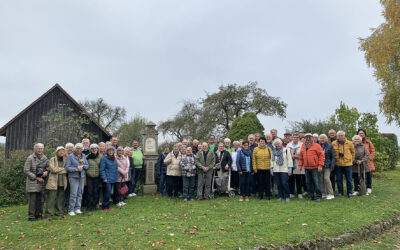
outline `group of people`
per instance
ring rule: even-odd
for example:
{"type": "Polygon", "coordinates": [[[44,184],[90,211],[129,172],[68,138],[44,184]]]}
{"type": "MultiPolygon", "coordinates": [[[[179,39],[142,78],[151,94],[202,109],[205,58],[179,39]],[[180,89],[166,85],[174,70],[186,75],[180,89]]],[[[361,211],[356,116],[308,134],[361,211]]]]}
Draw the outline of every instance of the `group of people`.
{"type": "Polygon", "coordinates": [[[163,197],[165,188],[169,199],[183,196],[184,201],[193,200],[197,181],[197,200],[210,199],[215,171],[217,176],[225,176],[230,175],[230,186],[238,192],[240,196],[239,201],[249,201],[249,197],[256,197],[258,192],[258,198],[270,200],[272,196],[276,194],[279,200],[289,201],[296,196],[301,200],[306,194],[309,200],[321,202],[323,198],[330,200],[335,198],[334,193],[337,186],[338,196],[344,196],[343,175],[346,179],[346,195],[350,198],[357,195],[369,195],[372,191],[372,173],[375,169],[373,161],[375,156],[374,144],[367,138],[366,130],[360,129],[350,140],[346,138],[344,131],[330,130],[328,134],[292,133],[285,133],[283,138],[279,138],[276,129],[272,129],[265,137],[260,134],[249,135],[247,140],[239,140],[232,143],[228,137],[223,142],[215,143],[215,136],[211,135],[208,142],[200,143],[195,139],[190,146],[188,139],[174,145],[171,153],[169,146],[165,146],[164,151],[160,155],[157,163],[160,176],[159,195],[163,197]],[[365,185],[365,192],[360,191],[360,178],[365,185]]]}
{"type": "MultiPolygon", "coordinates": [[[[190,144],[188,140],[176,143],[171,152],[169,146],[165,146],[158,159],[159,181],[159,194],[163,197],[165,189],[168,199],[183,197],[184,201],[194,200],[197,187],[197,200],[208,200],[211,195],[214,175],[230,177],[230,185],[240,196],[239,201],[248,200],[250,196],[270,200],[274,194],[280,199],[288,202],[297,195],[301,200],[306,194],[309,200],[321,202],[322,198],[333,199],[336,185],[339,197],[344,195],[343,174],[346,179],[346,193],[349,198],[362,194],[369,195],[372,191],[372,174],[374,167],[375,150],[373,144],[367,137],[366,130],[360,129],[350,142],[343,131],[330,130],[328,134],[292,133],[285,133],[283,138],[278,137],[277,130],[273,129],[265,137],[260,134],[249,135],[247,140],[240,140],[232,142],[228,137],[218,144],[212,134],[208,142],[200,143],[197,139],[190,144]],[[360,190],[360,178],[366,185],[366,193],[360,190]]],[[[144,156],[137,140],[133,141],[132,147],[118,147],[118,138],[114,136],[110,142],[93,144],[87,139],[74,145],[70,143],[57,147],[55,154],[50,160],[43,154],[44,145],[39,143],[34,146],[34,151],[26,160],[24,171],[27,176],[26,189],[29,195],[28,219],[34,221],[44,217],[63,216],[65,211],[71,216],[82,213],[81,206],[86,206],[86,211],[93,211],[101,207],[103,211],[112,210],[110,199],[117,206],[124,206],[126,197],[136,197],[135,190],[144,165],[144,156]],[[101,192],[103,201],[99,201],[101,192]]]]}
{"type": "Polygon", "coordinates": [[[49,160],[43,153],[44,145],[39,143],[34,146],[34,151],[27,159],[24,166],[24,172],[27,176],[26,187],[29,196],[28,213],[28,219],[32,221],[37,220],[43,217],[50,218],[54,216],[63,216],[65,211],[71,216],[82,214],[81,205],[86,206],[86,211],[95,211],[101,206],[103,211],[113,210],[110,206],[110,198],[119,207],[127,204],[123,201],[128,197],[136,196],[135,189],[144,164],[144,157],[137,141],[133,141],[132,146],[123,148],[118,145],[118,138],[114,136],[110,142],[95,144],[90,144],[89,139],[83,139],[81,143],[74,144],[70,143],[57,147],[54,157],[49,160]],[[102,200],[100,203],[100,193],[102,193],[102,200]]]}

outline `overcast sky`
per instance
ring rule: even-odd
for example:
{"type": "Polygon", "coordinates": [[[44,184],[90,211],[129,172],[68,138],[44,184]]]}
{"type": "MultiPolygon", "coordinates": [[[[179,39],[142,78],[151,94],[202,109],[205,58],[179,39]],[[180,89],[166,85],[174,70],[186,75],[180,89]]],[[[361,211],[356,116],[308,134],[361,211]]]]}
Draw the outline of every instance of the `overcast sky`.
{"type": "MultiPolygon", "coordinates": [[[[0,5],[0,79],[2,106],[0,114],[0,128],[7,122],[56,83],[60,83],[76,100],[104,98],[108,103],[126,107],[129,118],[137,113],[157,123],[173,116],[180,108],[183,100],[204,97],[205,91],[214,93],[219,85],[231,83],[244,84],[254,80],[271,95],[281,97],[288,105],[286,119],[259,116],[266,129],[277,128],[281,134],[291,121],[324,118],[332,114],[341,101],[364,112],[379,112],[379,87],[365,62],[363,53],[358,50],[358,38],[369,36],[371,27],[376,27],[383,22],[379,0],[315,0],[235,1],[231,0],[195,1],[110,1],[33,1],[1,0],[0,5]]],[[[379,116],[380,131],[400,133],[396,126],[385,125],[385,117],[379,116]]]]}

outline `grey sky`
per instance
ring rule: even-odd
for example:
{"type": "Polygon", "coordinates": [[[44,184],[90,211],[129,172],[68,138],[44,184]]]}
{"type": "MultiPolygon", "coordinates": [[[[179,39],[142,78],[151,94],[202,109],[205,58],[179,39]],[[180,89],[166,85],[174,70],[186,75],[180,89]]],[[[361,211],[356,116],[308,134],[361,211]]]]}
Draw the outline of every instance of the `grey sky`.
{"type": "MultiPolygon", "coordinates": [[[[103,97],[109,103],[126,107],[130,117],[137,113],[157,123],[174,115],[181,106],[182,100],[204,97],[204,91],[214,92],[220,84],[234,83],[243,84],[255,80],[272,95],[280,97],[288,103],[287,119],[259,117],[266,129],[274,127],[281,133],[291,120],[324,118],[331,114],[341,101],[364,112],[378,112],[379,88],[365,62],[363,53],[358,50],[358,37],[366,37],[370,32],[369,28],[378,26],[383,20],[378,0],[282,1],[125,1],[0,1],[0,82],[3,107],[0,113],[0,127],[53,85],[59,83],[76,99],[103,97]]],[[[380,131],[400,133],[398,127],[385,125],[383,116],[379,116],[380,131]]]]}

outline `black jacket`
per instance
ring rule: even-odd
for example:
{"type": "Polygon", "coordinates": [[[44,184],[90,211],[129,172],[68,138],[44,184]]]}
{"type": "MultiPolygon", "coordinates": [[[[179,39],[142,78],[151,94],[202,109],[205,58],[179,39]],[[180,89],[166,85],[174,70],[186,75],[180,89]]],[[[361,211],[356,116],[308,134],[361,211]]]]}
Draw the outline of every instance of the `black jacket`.
{"type": "Polygon", "coordinates": [[[215,154],[216,158],[216,163],[220,165],[221,166],[222,172],[226,172],[230,170],[225,170],[225,166],[228,165],[230,169],[232,165],[232,159],[230,153],[227,151],[223,150],[221,153],[221,157],[218,157],[217,151],[215,154]]]}
{"type": "Polygon", "coordinates": [[[324,168],[330,168],[333,172],[335,165],[335,152],[333,146],[329,143],[326,142],[325,145],[321,145],[322,148],[324,152],[325,158],[324,168]]]}
{"type": "Polygon", "coordinates": [[[167,155],[168,154],[164,154],[166,153],[164,152],[160,154],[157,162],[157,167],[160,174],[166,174],[167,166],[168,165],[164,164],[164,161],[167,155]]]}

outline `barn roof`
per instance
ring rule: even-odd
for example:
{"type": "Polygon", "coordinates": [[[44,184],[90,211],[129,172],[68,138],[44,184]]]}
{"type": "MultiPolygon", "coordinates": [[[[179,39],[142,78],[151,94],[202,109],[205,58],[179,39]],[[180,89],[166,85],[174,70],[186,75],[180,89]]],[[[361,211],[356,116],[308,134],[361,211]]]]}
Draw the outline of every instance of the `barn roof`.
{"type": "Polygon", "coordinates": [[[111,135],[104,127],[100,125],[98,121],[91,116],[82,105],[81,105],[73,98],[57,83],[51,88],[32,103],[2,127],[0,129],[0,136],[5,136],[7,127],[9,126],[23,114],[26,112],[41,100],[45,98],[52,91],[57,88],[58,89],[80,110],[97,126],[107,135],[111,137],[111,135]]]}

